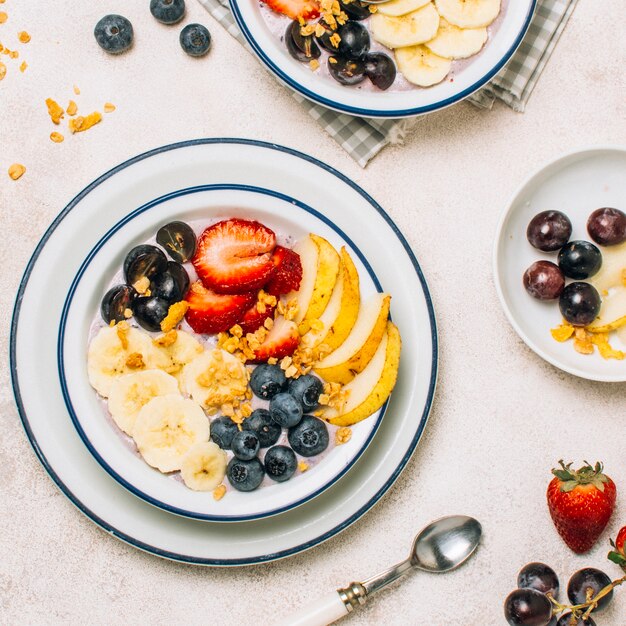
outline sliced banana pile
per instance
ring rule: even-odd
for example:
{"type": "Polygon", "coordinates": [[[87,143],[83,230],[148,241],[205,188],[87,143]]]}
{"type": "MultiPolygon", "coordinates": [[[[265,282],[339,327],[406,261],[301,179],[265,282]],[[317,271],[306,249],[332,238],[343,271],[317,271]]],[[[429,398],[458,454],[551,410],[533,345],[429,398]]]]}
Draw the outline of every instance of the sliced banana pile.
{"type": "Polygon", "coordinates": [[[437,0],[433,2],[420,0],[391,0],[378,6],[378,10],[370,20],[371,35],[378,42],[394,50],[398,69],[410,83],[423,87],[432,86],[444,80],[450,71],[453,60],[468,58],[480,52],[488,38],[487,27],[499,16],[502,0],[437,0]]]}
{"type": "MultiPolygon", "coordinates": [[[[227,396],[225,371],[236,381],[235,392],[245,391],[247,384],[247,372],[239,360],[223,350],[207,350],[191,335],[182,331],[172,331],[155,339],[143,331],[124,324],[113,327],[103,327],[90,343],[88,354],[88,374],[90,382],[99,394],[108,400],[108,409],[114,421],[122,431],[133,438],[141,455],[148,464],[164,473],[180,471],[185,484],[192,490],[203,491],[215,489],[223,481],[226,470],[226,455],[217,445],[209,441],[210,423],[203,409],[211,392],[219,392],[220,397],[227,396]],[[178,382],[186,381],[185,389],[193,398],[184,398],[178,382]]],[[[229,391],[232,397],[233,389],[232,383],[229,391]]]]}

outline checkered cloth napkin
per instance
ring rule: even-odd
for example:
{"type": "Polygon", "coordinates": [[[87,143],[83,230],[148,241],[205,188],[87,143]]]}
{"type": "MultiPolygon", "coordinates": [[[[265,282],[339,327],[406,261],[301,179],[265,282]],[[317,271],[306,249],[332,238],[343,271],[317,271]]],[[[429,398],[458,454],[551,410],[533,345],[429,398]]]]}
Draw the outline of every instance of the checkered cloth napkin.
{"type": "MultiPolygon", "coordinates": [[[[524,41],[505,68],[485,87],[469,98],[470,103],[482,108],[491,108],[497,98],[521,113],[575,7],[577,0],[538,0],[536,11],[524,41]]],[[[314,103],[292,90],[292,95],[301,105],[361,167],[365,167],[369,161],[387,145],[401,143],[413,120],[391,120],[362,118],[336,112],[314,103]]],[[[198,0],[240,43],[247,47],[245,39],[236,24],[227,0],[198,0]]]]}

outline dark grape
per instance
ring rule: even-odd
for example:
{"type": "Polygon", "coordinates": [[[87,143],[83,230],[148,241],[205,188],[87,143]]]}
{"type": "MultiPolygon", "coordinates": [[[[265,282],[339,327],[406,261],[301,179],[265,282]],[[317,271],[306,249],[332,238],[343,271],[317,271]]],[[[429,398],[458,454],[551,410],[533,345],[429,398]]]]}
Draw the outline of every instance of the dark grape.
{"type": "Polygon", "coordinates": [[[339,56],[348,59],[359,59],[365,55],[369,50],[370,46],[370,38],[368,30],[362,24],[352,21],[348,21],[337,30],[340,40],[337,52],[339,56]]]}
{"type": "Polygon", "coordinates": [[[618,209],[610,208],[601,208],[593,212],[590,216],[587,223],[587,229],[592,239],[600,245],[607,246],[620,244],[626,240],[626,214],[618,209]]]}
{"type": "Polygon", "coordinates": [[[142,244],[133,248],[126,256],[123,267],[125,279],[128,284],[133,285],[138,281],[144,277],[150,279],[163,272],[167,267],[167,260],[163,252],[155,246],[146,244],[142,244]]]}
{"type": "Polygon", "coordinates": [[[559,306],[561,313],[566,321],[575,326],[585,326],[594,321],[600,311],[601,303],[601,299],[599,293],[592,285],[582,282],[573,282],[565,287],[559,298],[559,306]]]}
{"type": "Polygon", "coordinates": [[[313,36],[303,36],[301,33],[301,26],[298,21],[293,21],[288,27],[285,36],[285,42],[288,50],[292,57],[301,62],[307,62],[313,59],[317,59],[321,56],[321,52],[313,36]]]}
{"type": "Polygon", "coordinates": [[[318,37],[317,34],[315,37],[318,44],[323,48],[329,52],[334,53],[337,51],[337,46],[334,46],[330,40],[335,31],[329,27],[323,19],[318,22],[324,29],[324,33],[318,37]]]}
{"type": "Polygon", "coordinates": [[[565,280],[562,272],[557,265],[549,261],[542,260],[534,263],[526,270],[523,276],[523,283],[526,290],[532,297],[541,300],[550,300],[558,298],[565,286],[565,280]]]}
{"type": "Polygon", "coordinates": [[[167,301],[157,297],[137,297],[134,303],[134,315],[137,322],[145,329],[149,331],[155,332],[160,330],[160,323],[166,317],[170,305],[167,301]]]}
{"type": "MultiPolygon", "coordinates": [[[[583,604],[588,601],[588,590],[592,591],[591,597],[593,598],[601,590],[611,583],[611,580],[607,574],[595,568],[584,568],[574,573],[568,582],[567,593],[570,602],[574,605],[583,604]]],[[[597,607],[593,609],[596,613],[604,609],[611,602],[613,595],[613,589],[608,594],[599,600],[597,607]]]]}
{"type": "Polygon", "coordinates": [[[196,245],[196,237],[194,232],[190,226],[181,221],[173,221],[161,227],[158,231],[156,237],[157,243],[162,246],[173,260],[179,263],[186,263],[193,257],[196,245]]]}
{"type": "Polygon", "coordinates": [[[301,62],[308,62],[313,58],[317,59],[321,54],[320,50],[312,36],[308,37],[302,36],[300,32],[301,25],[296,21],[289,25],[285,34],[285,44],[291,56],[301,62]],[[296,32],[296,37],[292,34],[296,32]]]}
{"type": "Polygon", "coordinates": [[[519,572],[517,582],[519,588],[531,588],[545,594],[550,593],[554,599],[558,599],[559,585],[559,581],[557,576],[553,569],[543,563],[537,562],[533,562],[524,566],[519,572]]]}
{"type": "MultiPolygon", "coordinates": [[[[571,612],[567,612],[562,614],[557,623],[556,621],[556,626],[571,626],[571,612]]],[[[581,618],[577,619],[575,623],[576,626],[596,626],[595,621],[590,617],[585,620],[581,618]]]]}
{"type": "Polygon", "coordinates": [[[365,72],[367,76],[375,86],[382,90],[386,90],[392,85],[395,80],[397,71],[394,61],[386,54],[378,52],[366,54],[365,61],[365,72]]]}
{"type": "Polygon", "coordinates": [[[344,2],[343,0],[339,0],[340,9],[345,12],[351,20],[356,20],[358,21],[363,20],[371,16],[372,14],[369,8],[370,4],[354,0],[351,2],[344,2]]]}
{"type": "Polygon", "coordinates": [[[189,288],[190,281],[187,273],[183,266],[176,262],[170,261],[168,263],[166,271],[156,276],[152,281],[150,285],[151,296],[155,296],[164,300],[171,304],[181,301],[189,288]]]}
{"type": "Polygon", "coordinates": [[[528,240],[534,247],[546,252],[555,251],[561,248],[568,242],[572,232],[572,225],[569,219],[566,215],[559,211],[549,210],[537,214],[530,222],[527,229],[527,236],[528,240]]]}
{"type": "Polygon", "coordinates": [[[517,589],[512,592],[507,597],[504,603],[504,617],[511,626],[548,626],[552,618],[552,605],[547,596],[534,589],[517,589]]]}
{"type": "Polygon", "coordinates": [[[133,287],[126,285],[117,285],[109,290],[104,296],[101,303],[101,314],[104,321],[108,324],[112,321],[119,322],[128,318],[125,314],[127,310],[132,310],[134,301],[137,295],[137,293],[133,287]]]}
{"type": "Polygon", "coordinates": [[[583,280],[593,276],[600,270],[602,263],[602,255],[599,249],[592,243],[585,241],[572,241],[565,245],[560,251],[558,255],[558,265],[566,276],[577,280],[583,280]]]}
{"type": "Polygon", "coordinates": [[[365,79],[365,66],[363,60],[360,59],[350,60],[335,56],[330,56],[328,60],[328,66],[331,76],[340,83],[346,85],[355,85],[361,82],[365,79]]]}

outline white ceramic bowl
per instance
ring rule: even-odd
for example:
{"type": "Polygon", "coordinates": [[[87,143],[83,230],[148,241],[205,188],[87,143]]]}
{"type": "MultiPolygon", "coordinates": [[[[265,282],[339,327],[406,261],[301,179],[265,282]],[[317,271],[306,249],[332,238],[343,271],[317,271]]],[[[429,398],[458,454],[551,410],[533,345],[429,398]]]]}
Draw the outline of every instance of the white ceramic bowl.
{"type": "MultiPolygon", "coordinates": [[[[587,218],[594,209],[608,206],[626,210],[626,149],[615,147],[600,147],[574,151],[542,167],[528,178],[515,193],[505,209],[496,233],[493,263],[496,288],[502,305],[510,322],[524,342],[540,356],[560,369],[586,379],[611,382],[626,382],[626,367],[624,361],[605,360],[596,352],[592,355],[582,355],[575,351],[571,342],[558,343],[551,337],[550,329],[559,325],[562,321],[557,302],[541,302],[529,296],[522,285],[522,275],[528,266],[540,259],[555,260],[557,253],[543,253],[530,245],[526,237],[527,225],[534,215],[544,210],[560,210],[569,216],[573,226],[572,239],[590,239],[586,229],[587,218]]],[[[626,349],[613,334],[610,341],[615,348],[626,349]]]]}
{"type": "Polygon", "coordinates": [[[464,99],[488,83],[506,64],[520,44],[529,26],[537,0],[503,0],[503,16],[499,27],[490,39],[482,53],[478,55],[463,69],[455,72],[453,81],[448,80],[429,88],[417,88],[406,91],[368,91],[354,87],[342,86],[331,78],[312,72],[308,66],[293,59],[286,50],[285,44],[270,31],[262,15],[259,0],[229,0],[232,11],[238,25],[252,49],[266,67],[287,85],[309,99],[326,107],[350,114],[378,118],[395,118],[412,116],[438,110],[464,99]]]}
{"type": "Polygon", "coordinates": [[[369,444],[382,418],[385,408],[353,427],[353,435],[348,443],[334,447],[334,426],[329,426],[331,444],[321,458],[311,460],[311,469],[284,483],[274,483],[268,479],[256,491],[244,493],[231,489],[219,503],[210,494],[190,490],[183,483],[152,468],[132,449],[114,425],[105,418],[103,404],[89,384],[87,377],[86,362],[90,324],[99,310],[99,303],[112,278],[119,270],[126,254],[132,247],[151,238],[161,225],[175,219],[186,221],[206,220],[207,225],[217,220],[233,216],[260,221],[280,234],[292,236],[296,240],[311,232],[320,234],[338,248],[346,244],[354,259],[360,276],[361,295],[364,299],[380,290],[380,285],[366,258],[345,233],[310,207],[292,198],[266,189],[224,184],[177,191],[156,199],[133,210],[105,233],[83,262],[70,288],[62,316],[59,335],[59,369],[67,407],[79,433],[94,456],[113,477],[138,496],[166,510],[189,517],[226,521],[239,521],[264,517],[282,512],[299,505],[322,493],[348,471],[369,444]]]}

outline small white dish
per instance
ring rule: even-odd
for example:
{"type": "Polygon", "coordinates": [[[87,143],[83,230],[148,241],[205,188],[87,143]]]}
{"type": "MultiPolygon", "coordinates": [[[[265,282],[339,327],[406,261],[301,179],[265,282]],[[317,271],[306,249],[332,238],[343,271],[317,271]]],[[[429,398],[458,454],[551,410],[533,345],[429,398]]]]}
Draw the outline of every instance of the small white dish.
{"type": "MultiPolygon", "coordinates": [[[[166,558],[194,564],[228,566],[254,564],[278,559],[307,550],[342,531],[366,513],[389,489],[408,462],[422,436],[434,396],[437,374],[437,334],[433,308],[425,278],[405,239],[381,207],[356,184],[332,168],[308,156],[283,147],[245,139],[203,139],[161,147],[126,161],[104,174],[77,195],[50,225],[29,262],[17,294],[11,330],[10,357],[12,384],[18,411],[32,448],[56,485],[80,511],[110,534],[142,550],[166,558]],[[382,285],[394,294],[392,317],[406,339],[397,384],[375,438],[349,472],[316,498],[271,518],[227,524],[172,515],[123,489],[90,453],[73,424],[64,400],[58,375],[58,329],[68,291],[83,262],[105,233],[136,208],[173,191],[226,183],[262,187],[295,198],[312,207],[346,233],[365,254],[382,285]]],[[[93,419],[102,420],[102,413],[95,413],[93,419]]]]}
{"type": "MultiPolygon", "coordinates": [[[[559,343],[552,338],[549,330],[562,323],[557,301],[541,302],[528,295],[522,284],[522,276],[527,267],[537,260],[543,259],[555,261],[557,253],[544,253],[531,246],[526,237],[526,229],[533,216],[544,210],[560,210],[570,218],[573,228],[572,239],[590,240],[586,228],[587,219],[593,210],[603,207],[614,207],[626,211],[626,149],[618,147],[595,147],[571,152],[544,166],[528,177],[515,193],[505,209],[496,232],[493,260],[495,283],[501,303],[510,322],[522,340],[543,359],[567,372],[586,379],[609,382],[626,382],[626,366],[624,361],[602,359],[597,351],[592,355],[582,355],[575,351],[570,341],[559,343]]],[[[615,349],[626,349],[613,334],[610,341],[615,349]]]]}
{"type": "Polygon", "coordinates": [[[488,83],[505,65],[517,49],[528,29],[536,6],[536,0],[503,0],[502,7],[503,16],[497,29],[490,38],[483,51],[451,76],[437,85],[427,88],[417,88],[404,91],[392,91],[368,90],[341,85],[329,77],[311,71],[307,64],[300,63],[290,56],[283,41],[271,32],[262,15],[259,0],[228,0],[238,26],[251,48],[265,66],[285,84],[312,101],[332,109],[349,114],[377,118],[397,118],[413,116],[445,108],[467,97],[488,83]]]}

